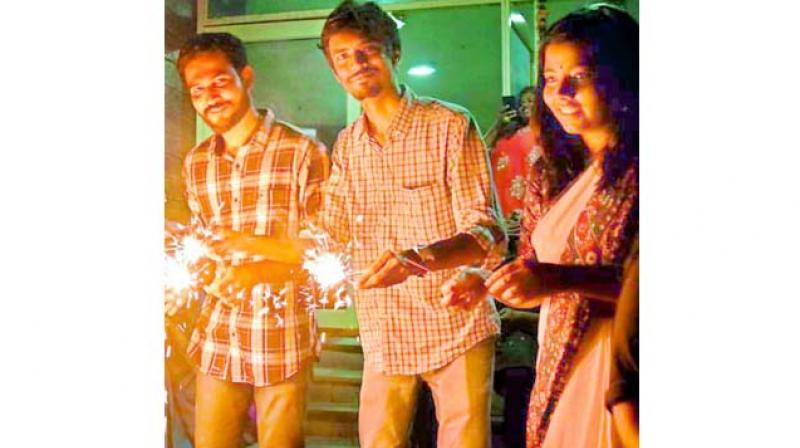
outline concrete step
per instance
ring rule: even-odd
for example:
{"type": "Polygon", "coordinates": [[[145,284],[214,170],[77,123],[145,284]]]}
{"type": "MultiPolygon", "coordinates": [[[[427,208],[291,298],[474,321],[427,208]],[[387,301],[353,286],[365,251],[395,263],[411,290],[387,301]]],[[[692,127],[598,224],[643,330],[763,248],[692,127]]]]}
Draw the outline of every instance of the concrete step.
{"type": "Polygon", "coordinates": [[[352,353],[362,353],[363,351],[360,341],[357,337],[345,336],[329,336],[331,337],[326,337],[322,344],[323,346],[323,350],[352,353]]]}
{"type": "Polygon", "coordinates": [[[358,337],[358,323],[355,314],[355,310],[352,308],[341,310],[332,310],[318,309],[315,313],[320,332],[325,334],[327,338],[337,336],[358,337]]]}
{"type": "Polygon", "coordinates": [[[363,370],[364,358],[361,353],[355,353],[341,352],[329,350],[322,350],[319,358],[315,365],[319,367],[334,368],[354,370],[363,370]]]}
{"type": "Polygon", "coordinates": [[[338,403],[347,402],[359,402],[360,385],[337,384],[325,383],[311,383],[309,386],[307,399],[309,403],[320,402],[334,402],[338,403]]]}
{"type": "Polygon", "coordinates": [[[362,378],[362,370],[322,367],[318,366],[314,366],[313,373],[313,381],[316,383],[327,383],[353,385],[360,385],[362,378]]]}
{"type": "Polygon", "coordinates": [[[356,416],[333,414],[329,415],[321,414],[318,416],[314,416],[307,418],[304,429],[306,436],[323,437],[352,439],[355,440],[358,436],[358,422],[356,416]]]}
{"type": "Polygon", "coordinates": [[[356,438],[352,439],[342,438],[316,437],[313,436],[305,438],[306,448],[358,448],[359,446],[356,438]]]}
{"type": "Polygon", "coordinates": [[[316,402],[307,404],[307,412],[310,420],[314,417],[334,417],[339,419],[344,422],[348,422],[353,418],[357,419],[358,411],[358,402],[344,402],[340,403],[332,402],[316,402]]]}

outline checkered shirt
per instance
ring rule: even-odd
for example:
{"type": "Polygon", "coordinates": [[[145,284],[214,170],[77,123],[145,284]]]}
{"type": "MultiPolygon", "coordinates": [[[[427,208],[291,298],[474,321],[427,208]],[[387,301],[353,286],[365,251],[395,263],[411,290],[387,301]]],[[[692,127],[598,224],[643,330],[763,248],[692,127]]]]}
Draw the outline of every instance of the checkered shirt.
{"type": "MultiPolygon", "coordinates": [[[[304,135],[287,124],[276,121],[273,112],[268,110],[263,117],[263,122],[246,144],[233,156],[226,150],[221,136],[212,136],[191,150],[185,159],[183,169],[187,199],[193,216],[206,226],[212,225],[257,235],[296,237],[309,216],[315,213],[321,204],[321,186],[328,172],[328,159],[324,145],[304,135]]],[[[282,291],[285,301],[246,302],[232,308],[216,297],[207,294],[188,349],[189,354],[204,374],[235,382],[262,386],[280,382],[297,372],[303,362],[318,353],[319,348],[314,321],[299,290],[303,285],[299,278],[269,285],[273,294],[282,291]]],[[[235,263],[255,260],[234,260],[235,263]]]]}
{"type": "MultiPolygon", "coordinates": [[[[497,223],[487,154],[475,121],[465,109],[433,99],[417,98],[406,86],[401,108],[389,125],[386,144],[382,147],[368,134],[365,115],[339,133],[334,149],[331,176],[324,186],[324,204],[319,224],[341,243],[349,243],[356,273],[368,268],[386,249],[401,250],[449,238],[461,232],[470,232],[489,254],[482,264],[489,268],[499,265],[505,250],[505,236],[497,223]],[[493,231],[503,237],[493,238],[486,231],[493,231]]],[[[493,302],[488,300],[467,311],[441,305],[441,285],[460,270],[448,269],[429,273],[422,278],[412,277],[400,284],[385,288],[357,291],[355,301],[365,359],[371,367],[386,374],[419,374],[445,365],[483,340],[499,332],[499,320],[493,302]]]]}

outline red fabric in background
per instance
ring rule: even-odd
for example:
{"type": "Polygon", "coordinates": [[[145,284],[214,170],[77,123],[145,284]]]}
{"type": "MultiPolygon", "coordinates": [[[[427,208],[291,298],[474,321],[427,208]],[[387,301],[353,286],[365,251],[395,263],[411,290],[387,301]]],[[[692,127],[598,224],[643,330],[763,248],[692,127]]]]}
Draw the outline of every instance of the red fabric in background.
{"type": "Polygon", "coordinates": [[[491,153],[491,162],[494,182],[496,187],[500,206],[504,216],[508,219],[516,209],[521,214],[523,207],[523,198],[530,168],[541,153],[539,139],[527,125],[509,137],[499,139],[491,153]]]}

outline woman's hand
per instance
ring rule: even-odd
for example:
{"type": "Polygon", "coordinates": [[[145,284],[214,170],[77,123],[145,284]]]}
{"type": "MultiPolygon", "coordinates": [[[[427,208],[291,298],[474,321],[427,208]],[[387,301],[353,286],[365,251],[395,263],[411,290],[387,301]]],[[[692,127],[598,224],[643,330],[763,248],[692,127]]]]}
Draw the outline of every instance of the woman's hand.
{"type": "Polygon", "coordinates": [[[502,303],[515,308],[534,308],[540,306],[544,297],[551,293],[545,285],[543,272],[535,267],[529,267],[525,259],[520,257],[493,273],[485,283],[489,293],[502,303]]]}

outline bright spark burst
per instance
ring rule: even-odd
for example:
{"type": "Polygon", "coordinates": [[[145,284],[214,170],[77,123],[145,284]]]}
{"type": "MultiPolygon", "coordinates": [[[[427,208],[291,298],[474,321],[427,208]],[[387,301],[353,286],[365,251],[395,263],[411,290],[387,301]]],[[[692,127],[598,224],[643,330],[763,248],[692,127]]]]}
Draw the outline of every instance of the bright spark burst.
{"type": "MultiPolygon", "coordinates": [[[[200,276],[191,268],[202,258],[209,255],[210,251],[202,239],[208,237],[207,232],[200,230],[201,239],[193,234],[177,235],[167,232],[167,238],[172,241],[167,246],[167,254],[165,258],[165,287],[175,293],[181,293],[196,287],[200,276]]],[[[179,225],[174,225],[177,231],[182,233],[186,228],[179,225]]]]}
{"type": "Polygon", "coordinates": [[[168,256],[165,261],[165,285],[167,289],[177,292],[190,288],[195,283],[195,277],[187,265],[182,263],[175,258],[168,256]]]}
{"type": "Polygon", "coordinates": [[[352,305],[351,292],[353,279],[356,274],[353,269],[352,259],[347,248],[343,249],[336,247],[327,233],[319,229],[312,227],[301,232],[301,237],[315,241],[315,246],[307,250],[304,255],[303,267],[310,275],[312,279],[319,287],[321,291],[314,292],[310,289],[306,289],[302,292],[305,297],[309,312],[313,312],[318,306],[327,306],[332,298],[334,309],[346,308],[352,305]],[[319,297],[313,296],[320,293],[319,297]]]}
{"type": "Polygon", "coordinates": [[[306,252],[306,259],[303,266],[311,275],[316,283],[324,290],[328,290],[344,281],[348,278],[346,262],[346,256],[332,252],[325,251],[321,251],[317,249],[311,249],[306,252]]]}
{"type": "Polygon", "coordinates": [[[195,263],[203,257],[208,255],[208,248],[203,242],[191,235],[188,235],[182,239],[181,245],[182,249],[181,252],[181,258],[188,263],[195,263]]]}

